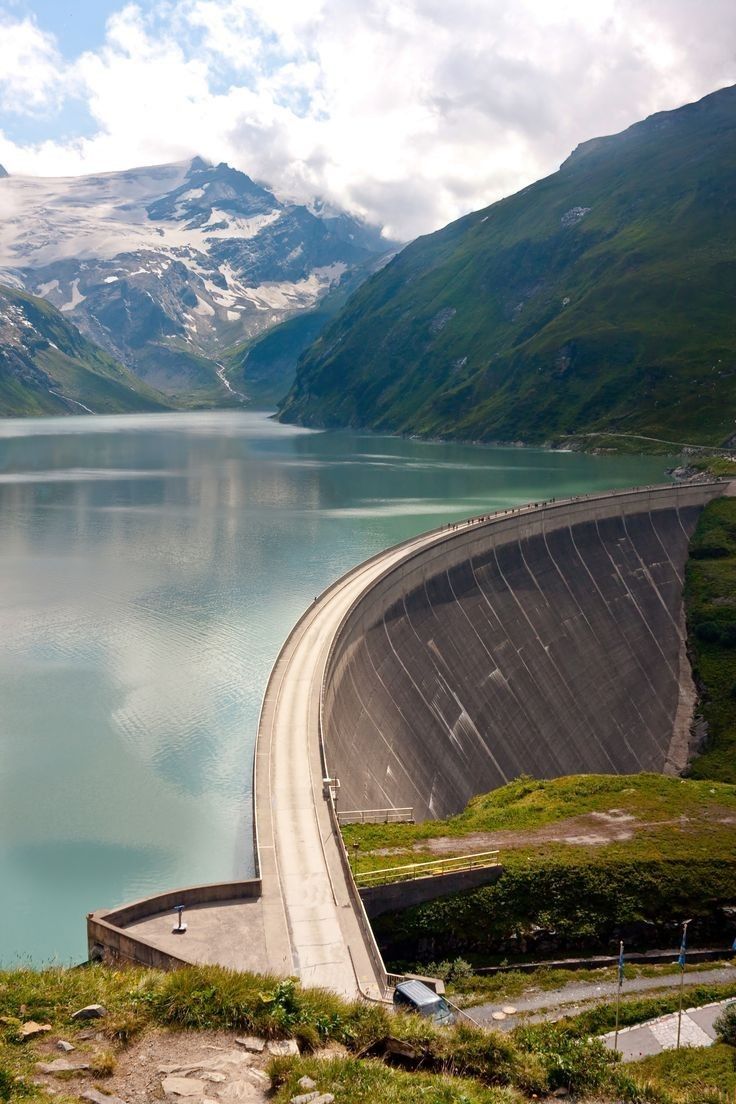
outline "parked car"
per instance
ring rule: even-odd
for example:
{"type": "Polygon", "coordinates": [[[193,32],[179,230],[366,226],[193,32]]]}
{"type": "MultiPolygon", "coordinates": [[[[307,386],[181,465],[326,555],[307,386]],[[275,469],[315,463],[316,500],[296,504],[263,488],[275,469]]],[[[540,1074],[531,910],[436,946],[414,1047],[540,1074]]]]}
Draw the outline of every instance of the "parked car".
{"type": "Polygon", "coordinates": [[[393,1001],[396,1008],[416,1013],[432,1020],[439,1025],[446,1026],[452,1025],[455,1021],[455,1017],[447,1001],[423,982],[416,980],[408,980],[397,983],[395,990],[393,1001]]]}

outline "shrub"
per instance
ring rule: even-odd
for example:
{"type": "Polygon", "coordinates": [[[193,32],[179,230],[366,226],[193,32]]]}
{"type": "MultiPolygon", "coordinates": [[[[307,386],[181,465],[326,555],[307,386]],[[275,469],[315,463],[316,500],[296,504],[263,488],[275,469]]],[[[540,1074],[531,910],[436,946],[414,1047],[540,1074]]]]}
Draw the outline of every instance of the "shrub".
{"type": "Polygon", "coordinates": [[[731,548],[722,544],[710,541],[712,542],[704,542],[691,548],[690,555],[695,559],[705,559],[724,558],[730,556],[732,552],[731,548]]]}
{"type": "Polygon", "coordinates": [[[714,1026],[718,1039],[722,1042],[731,1046],[736,1047],[736,1001],[725,1007],[723,1011],[715,1021],[714,1026]]]}
{"type": "Polygon", "coordinates": [[[546,1069],[549,1090],[564,1089],[573,1093],[594,1092],[604,1087],[610,1079],[611,1067],[616,1061],[616,1057],[600,1040],[581,1038],[572,1028],[545,1023],[516,1029],[515,1038],[521,1049],[537,1054],[546,1069]]]}
{"type": "Polygon", "coordinates": [[[14,1079],[11,1073],[5,1069],[0,1068],[0,1101],[10,1101],[15,1087],[14,1079]]]}
{"type": "Polygon", "coordinates": [[[391,1032],[391,1027],[386,1009],[381,1005],[356,1002],[345,1017],[342,1034],[343,1040],[351,1049],[357,1052],[366,1050],[387,1037],[391,1032]]]}
{"type": "Polygon", "coordinates": [[[98,1077],[109,1077],[115,1072],[117,1061],[116,1056],[110,1051],[103,1051],[96,1055],[91,1062],[90,1067],[90,1071],[98,1077]]]}

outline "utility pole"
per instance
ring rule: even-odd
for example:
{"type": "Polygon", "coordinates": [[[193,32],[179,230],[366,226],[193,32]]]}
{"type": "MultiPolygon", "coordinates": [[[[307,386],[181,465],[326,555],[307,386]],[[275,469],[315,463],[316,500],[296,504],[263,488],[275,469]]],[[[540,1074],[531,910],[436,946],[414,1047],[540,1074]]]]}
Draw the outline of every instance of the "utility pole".
{"type": "Polygon", "coordinates": [[[624,944],[621,940],[619,950],[618,973],[618,979],[616,1003],[615,1026],[614,1051],[617,1050],[617,1045],[619,1030],[619,1022],[620,1000],[624,974],[624,944]]]}
{"type": "Polygon", "coordinates": [[[684,981],[687,944],[687,929],[691,920],[683,920],[682,931],[682,935],[679,958],[678,959],[681,971],[679,998],[678,1021],[676,1049],[679,1050],[680,1046],[684,981]]]}

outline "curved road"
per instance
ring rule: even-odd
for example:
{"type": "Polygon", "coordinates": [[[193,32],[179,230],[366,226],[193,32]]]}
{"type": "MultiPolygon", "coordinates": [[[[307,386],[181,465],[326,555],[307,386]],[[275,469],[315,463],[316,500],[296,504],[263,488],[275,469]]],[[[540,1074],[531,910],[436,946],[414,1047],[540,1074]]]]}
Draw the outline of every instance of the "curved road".
{"type": "Polygon", "coordinates": [[[259,726],[255,772],[255,809],[261,872],[267,957],[274,973],[296,973],[304,984],[329,988],[351,998],[361,994],[382,999],[385,982],[351,898],[322,785],[319,712],[321,689],[326,662],[336,631],[350,607],[370,583],[411,552],[449,537],[454,530],[444,528],[416,537],[360,565],[328,589],[298,623],[282,649],[267,685],[259,726]]]}

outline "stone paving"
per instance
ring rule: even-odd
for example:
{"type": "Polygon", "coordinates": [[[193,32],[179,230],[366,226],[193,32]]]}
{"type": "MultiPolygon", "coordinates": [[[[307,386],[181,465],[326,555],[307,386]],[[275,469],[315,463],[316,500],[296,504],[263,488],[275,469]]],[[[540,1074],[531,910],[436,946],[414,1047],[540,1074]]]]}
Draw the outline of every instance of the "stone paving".
{"type": "MultiPolygon", "coordinates": [[[[616,1047],[625,1062],[660,1053],[666,1050],[675,1049],[677,1042],[678,1014],[673,1013],[647,1022],[620,1030],[616,1047]]],[[[700,1047],[712,1045],[715,1040],[714,1022],[727,1005],[734,1003],[732,999],[683,1010],[679,1044],[684,1047],[700,1047]]],[[[602,1037],[605,1044],[609,1049],[614,1049],[615,1033],[611,1032],[602,1037]]]]}

